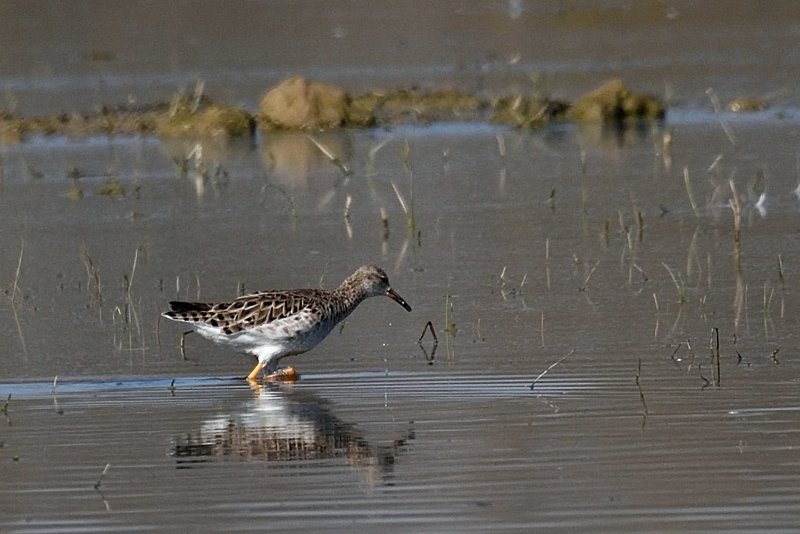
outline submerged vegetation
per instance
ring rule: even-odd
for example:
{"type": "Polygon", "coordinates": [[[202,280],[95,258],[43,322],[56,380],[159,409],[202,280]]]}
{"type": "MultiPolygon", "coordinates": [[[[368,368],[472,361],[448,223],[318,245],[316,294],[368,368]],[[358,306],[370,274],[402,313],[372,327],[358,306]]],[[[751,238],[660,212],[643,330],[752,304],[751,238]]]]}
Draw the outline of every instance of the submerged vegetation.
{"type": "Polygon", "coordinates": [[[458,89],[448,88],[423,89],[418,87],[371,91],[351,96],[341,87],[297,77],[292,77],[264,92],[255,115],[241,108],[216,103],[205,95],[200,81],[191,96],[179,92],[168,102],[137,106],[102,107],[91,113],[61,113],[51,116],[23,116],[0,112],[0,143],[18,143],[33,135],[63,135],[74,137],[97,135],[156,135],[167,138],[231,138],[252,136],[257,126],[264,131],[283,130],[319,131],[341,128],[385,127],[403,123],[424,123],[462,121],[489,121],[517,128],[537,128],[553,121],[600,122],[624,122],[630,120],[663,118],[666,107],[662,99],[633,92],[620,79],[611,79],[573,103],[536,96],[514,94],[485,99],[458,89]]]}

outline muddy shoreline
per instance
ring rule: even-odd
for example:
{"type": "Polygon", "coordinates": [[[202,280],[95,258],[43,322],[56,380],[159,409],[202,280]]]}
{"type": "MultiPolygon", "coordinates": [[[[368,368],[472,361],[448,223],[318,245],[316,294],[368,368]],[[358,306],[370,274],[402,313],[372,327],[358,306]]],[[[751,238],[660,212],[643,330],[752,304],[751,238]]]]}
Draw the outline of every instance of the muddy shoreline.
{"type": "Polygon", "coordinates": [[[63,113],[52,116],[27,117],[0,112],[0,143],[21,142],[33,135],[58,135],[69,136],[154,134],[165,138],[226,138],[252,136],[256,127],[264,131],[280,130],[316,132],[340,128],[392,127],[402,124],[429,124],[439,122],[466,122],[485,121],[520,128],[537,128],[554,121],[609,122],[621,123],[643,119],[663,119],[667,106],[658,98],[633,92],[620,79],[611,79],[572,103],[518,95],[485,100],[462,91],[447,89],[434,90],[400,89],[352,95],[333,85],[293,77],[264,92],[257,115],[252,115],[244,109],[215,103],[203,93],[203,84],[198,82],[193,95],[176,94],[171,102],[132,107],[126,106],[102,107],[95,113],[63,113]]]}

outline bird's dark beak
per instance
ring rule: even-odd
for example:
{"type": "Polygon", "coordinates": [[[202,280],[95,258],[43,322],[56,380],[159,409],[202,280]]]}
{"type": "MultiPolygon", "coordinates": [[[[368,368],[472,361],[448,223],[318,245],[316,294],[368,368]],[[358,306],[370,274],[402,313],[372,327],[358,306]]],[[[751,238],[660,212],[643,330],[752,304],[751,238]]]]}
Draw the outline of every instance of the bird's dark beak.
{"type": "Polygon", "coordinates": [[[390,288],[386,291],[385,295],[398,303],[408,311],[411,312],[412,310],[411,306],[396,292],[390,288]]]}

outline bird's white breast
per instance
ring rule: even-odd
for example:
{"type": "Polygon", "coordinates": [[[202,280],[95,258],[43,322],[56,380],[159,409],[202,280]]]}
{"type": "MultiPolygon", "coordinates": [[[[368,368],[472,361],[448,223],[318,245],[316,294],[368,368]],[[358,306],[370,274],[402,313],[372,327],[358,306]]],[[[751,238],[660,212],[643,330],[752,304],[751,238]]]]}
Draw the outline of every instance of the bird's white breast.
{"type": "Polygon", "coordinates": [[[310,314],[302,313],[230,334],[226,334],[222,328],[199,324],[195,326],[195,331],[202,336],[234,351],[254,354],[260,357],[280,355],[298,354],[311,349],[324,339],[335,325],[334,322],[320,322],[310,314]]]}

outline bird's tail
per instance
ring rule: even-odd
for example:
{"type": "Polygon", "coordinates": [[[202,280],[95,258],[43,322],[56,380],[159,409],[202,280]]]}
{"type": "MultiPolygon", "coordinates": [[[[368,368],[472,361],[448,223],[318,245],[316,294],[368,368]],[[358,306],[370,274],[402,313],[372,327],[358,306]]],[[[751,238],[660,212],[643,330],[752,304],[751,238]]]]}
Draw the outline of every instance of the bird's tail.
{"type": "Polygon", "coordinates": [[[189,323],[202,322],[206,320],[213,305],[208,303],[187,302],[179,301],[169,301],[170,310],[162,313],[162,316],[172,320],[189,323]]]}

